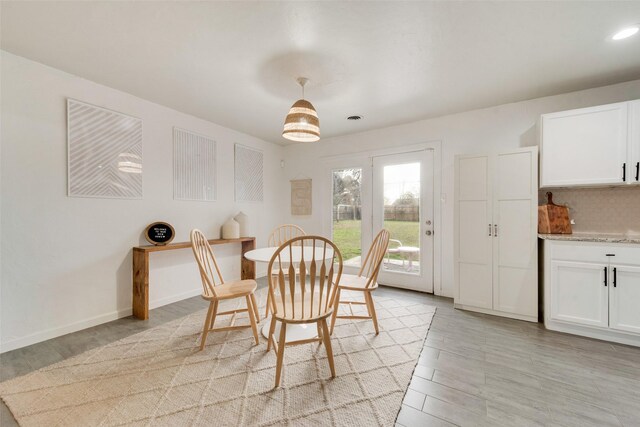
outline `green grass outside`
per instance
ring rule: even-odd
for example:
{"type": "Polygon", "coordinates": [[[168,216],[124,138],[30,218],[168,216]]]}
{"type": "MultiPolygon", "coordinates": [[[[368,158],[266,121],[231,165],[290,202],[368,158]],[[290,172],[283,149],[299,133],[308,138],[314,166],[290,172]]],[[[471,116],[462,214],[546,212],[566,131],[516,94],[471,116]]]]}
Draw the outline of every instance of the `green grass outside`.
{"type": "MultiPolygon", "coordinates": [[[[343,220],[333,222],[333,240],[340,250],[344,260],[347,260],[361,255],[360,243],[361,241],[361,221],[357,220],[343,220]]],[[[391,239],[396,239],[401,241],[404,246],[413,246],[418,247],[419,231],[419,222],[399,221],[385,221],[385,228],[389,230],[391,235],[391,239]]],[[[403,259],[395,254],[390,258],[399,259],[403,259]]]]}

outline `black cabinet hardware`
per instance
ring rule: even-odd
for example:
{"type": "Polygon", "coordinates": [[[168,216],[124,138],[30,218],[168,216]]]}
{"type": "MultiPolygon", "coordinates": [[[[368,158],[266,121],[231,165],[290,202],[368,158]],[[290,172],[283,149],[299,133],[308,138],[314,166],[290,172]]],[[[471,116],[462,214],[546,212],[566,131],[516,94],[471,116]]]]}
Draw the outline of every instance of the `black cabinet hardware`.
{"type": "Polygon", "coordinates": [[[604,286],[607,287],[607,274],[608,268],[606,267],[604,267],[604,286]]]}
{"type": "Polygon", "coordinates": [[[613,284],[614,288],[616,287],[617,283],[617,270],[614,266],[613,271],[613,284]]]}
{"type": "Polygon", "coordinates": [[[615,254],[606,254],[607,257],[611,257],[615,256],[615,254]]]}
{"type": "Polygon", "coordinates": [[[635,180],[638,181],[640,180],[640,161],[636,163],[636,169],[635,180]]]}
{"type": "Polygon", "coordinates": [[[623,182],[626,182],[626,163],[624,163],[622,167],[623,171],[623,178],[622,176],[623,182]]]}
{"type": "Polygon", "coordinates": [[[488,236],[492,236],[492,224],[489,224],[488,227],[488,236]]]}

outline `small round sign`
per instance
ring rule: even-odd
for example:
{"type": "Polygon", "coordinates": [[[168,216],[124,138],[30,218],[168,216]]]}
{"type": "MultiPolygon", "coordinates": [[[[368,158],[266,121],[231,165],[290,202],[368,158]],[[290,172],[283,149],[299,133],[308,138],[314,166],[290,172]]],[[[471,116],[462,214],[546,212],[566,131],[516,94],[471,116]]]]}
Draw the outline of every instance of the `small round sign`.
{"type": "Polygon", "coordinates": [[[155,245],[165,245],[171,242],[175,236],[175,232],[174,228],[170,224],[163,222],[154,222],[146,227],[144,234],[147,241],[155,245]]]}

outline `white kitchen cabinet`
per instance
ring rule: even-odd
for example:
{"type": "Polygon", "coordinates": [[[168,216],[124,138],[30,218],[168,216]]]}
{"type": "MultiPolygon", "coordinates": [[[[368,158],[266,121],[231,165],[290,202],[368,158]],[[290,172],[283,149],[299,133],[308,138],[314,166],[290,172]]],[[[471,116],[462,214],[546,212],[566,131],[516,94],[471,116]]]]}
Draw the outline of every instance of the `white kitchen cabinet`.
{"type": "Polygon", "coordinates": [[[455,238],[455,307],[532,321],[538,320],[537,247],[537,147],[532,147],[494,155],[464,155],[456,157],[455,238]]]}
{"type": "Polygon", "coordinates": [[[544,240],[544,313],[545,325],[548,329],[633,345],[640,346],[640,244],[626,244],[550,240],[544,240]]]}
{"type": "MultiPolygon", "coordinates": [[[[631,332],[640,334],[640,266],[628,266],[612,264],[610,268],[611,274],[611,283],[609,287],[609,301],[610,311],[609,327],[615,330],[631,332]]],[[[640,258],[637,263],[640,264],[640,258]]]]}
{"type": "Polygon", "coordinates": [[[630,174],[627,182],[636,185],[640,185],[640,100],[629,102],[629,148],[628,146],[629,170],[630,174]]]}
{"type": "Polygon", "coordinates": [[[553,286],[551,290],[551,296],[550,315],[551,319],[592,326],[608,327],[608,297],[607,274],[608,264],[598,263],[563,261],[552,261],[550,266],[553,286]]]}
{"type": "Polygon", "coordinates": [[[629,170],[636,165],[628,158],[631,144],[629,126],[630,102],[618,103],[541,115],[541,187],[595,186],[600,185],[624,185],[630,181],[631,174],[636,172],[629,170]]]}
{"type": "Polygon", "coordinates": [[[459,238],[458,255],[458,268],[460,283],[457,300],[462,304],[491,309],[492,305],[492,233],[493,223],[491,209],[491,193],[489,169],[489,155],[461,157],[458,161],[459,192],[458,197],[459,238]]]}

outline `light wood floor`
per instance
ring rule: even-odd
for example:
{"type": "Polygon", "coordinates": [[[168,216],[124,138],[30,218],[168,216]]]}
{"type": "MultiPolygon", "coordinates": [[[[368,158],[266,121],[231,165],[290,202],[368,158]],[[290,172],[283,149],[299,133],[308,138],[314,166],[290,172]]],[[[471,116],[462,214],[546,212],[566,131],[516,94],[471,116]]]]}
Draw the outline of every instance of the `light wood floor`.
{"type": "MultiPolygon", "coordinates": [[[[398,419],[398,425],[406,427],[440,425],[522,426],[535,425],[560,426],[640,426],[640,349],[547,331],[541,325],[455,310],[451,299],[382,287],[376,293],[391,295],[399,299],[418,300],[438,307],[433,322],[398,419]]],[[[0,355],[0,381],[16,377],[96,347],[103,345],[207,307],[206,302],[197,297],[152,310],[149,322],[126,318],[0,355]]],[[[17,425],[6,406],[0,402],[0,426],[5,427],[17,425]]]]}

